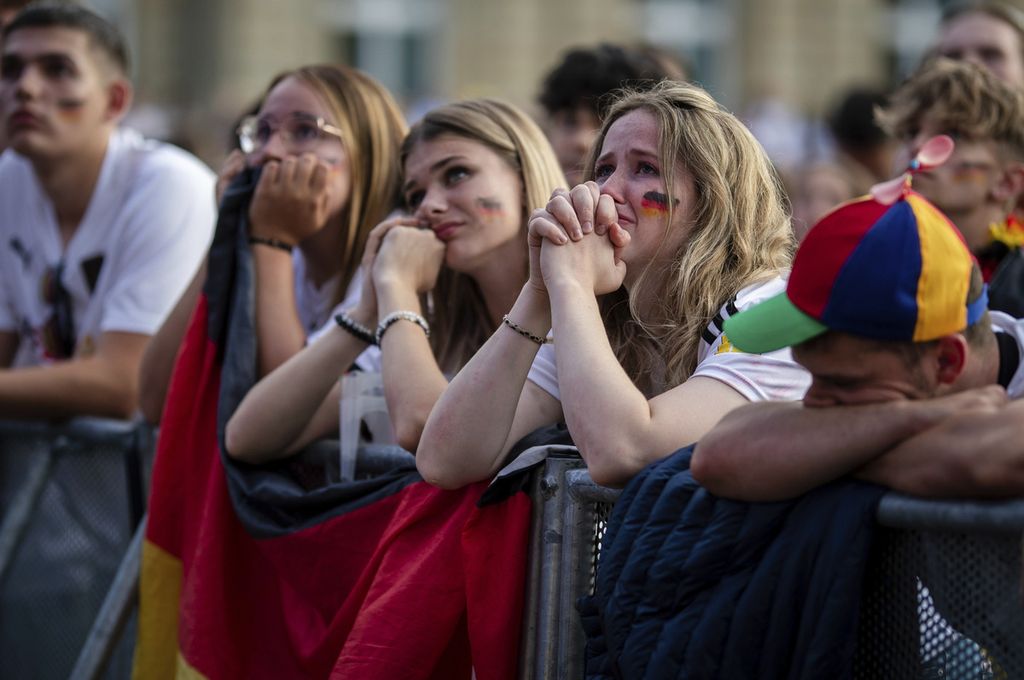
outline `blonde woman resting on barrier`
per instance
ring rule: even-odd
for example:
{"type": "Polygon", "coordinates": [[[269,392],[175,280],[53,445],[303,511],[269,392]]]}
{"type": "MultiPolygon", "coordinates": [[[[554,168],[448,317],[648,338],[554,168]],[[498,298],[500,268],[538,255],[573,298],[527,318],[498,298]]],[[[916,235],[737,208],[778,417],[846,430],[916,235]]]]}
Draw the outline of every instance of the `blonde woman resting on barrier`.
{"type": "MultiPolygon", "coordinates": [[[[232,152],[221,170],[217,184],[218,200],[230,181],[247,166],[263,169],[249,209],[249,229],[256,281],[256,317],[260,375],[268,373],[304,347],[308,336],[330,322],[333,309],[359,300],[360,279],[358,268],[371,229],[387,216],[399,187],[398,150],[407,130],[401,111],[386,88],[357,69],[334,65],[312,65],[286,72],[272,80],[255,115],[245,117],[237,129],[241,151],[232,152]]],[[[145,353],[140,376],[140,407],[149,422],[159,422],[175,357],[206,276],[205,264],[145,353]]],[[[371,369],[377,366],[372,353],[363,359],[371,369]]]]}
{"type": "Polygon", "coordinates": [[[647,464],[699,439],[729,410],[755,399],[800,400],[810,380],[785,352],[751,356],[734,351],[720,330],[723,317],[783,290],[793,239],[777,178],[761,147],[741,123],[698,87],[664,83],[651,92],[627,94],[612,107],[586,163],[588,182],[569,191],[556,191],[545,208],[534,212],[529,223],[530,277],[503,324],[455,378],[430,415],[416,458],[425,480],[451,489],[494,475],[514,443],[531,430],[564,420],[595,481],[607,485],[622,485],[647,464]],[[555,343],[543,341],[549,327],[555,343]]]}
{"type": "Polygon", "coordinates": [[[517,108],[491,99],[450,104],[433,111],[412,129],[401,150],[403,215],[387,219],[372,231],[361,263],[366,276],[359,304],[336,317],[337,324],[252,389],[229,422],[226,434],[229,456],[256,463],[284,456],[339,428],[339,379],[363,349],[379,341],[385,399],[399,445],[414,452],[425,421],[448,382],[498,326],[526,280],[529,271],[526,238],[528,210],[545,204],[553,189],[565,183],[557,161],[539,127],[517,108]],[[430,291],[434,305],[425,304],[430,291]]]}

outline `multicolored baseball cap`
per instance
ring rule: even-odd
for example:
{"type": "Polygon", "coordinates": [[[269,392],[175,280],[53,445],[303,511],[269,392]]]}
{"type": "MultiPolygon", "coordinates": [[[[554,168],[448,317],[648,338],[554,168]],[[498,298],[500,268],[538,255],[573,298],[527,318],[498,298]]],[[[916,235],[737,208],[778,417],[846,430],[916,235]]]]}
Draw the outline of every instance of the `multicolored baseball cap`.
{"type": "Polygon", "coordinates": [[[987,306],[987,294],[968,304],[968,292],[975,261],[959,231],[934,205],[906,186],[890,205],[871,196],[846,203],[822,218],[808,233],[796,254],[786,292],[728,318],[723,329],[732,344],[745,352],[762,353],[801,343],[830,329],[876,340],[923,342],[961,331],[981,318],[987,306]]]}

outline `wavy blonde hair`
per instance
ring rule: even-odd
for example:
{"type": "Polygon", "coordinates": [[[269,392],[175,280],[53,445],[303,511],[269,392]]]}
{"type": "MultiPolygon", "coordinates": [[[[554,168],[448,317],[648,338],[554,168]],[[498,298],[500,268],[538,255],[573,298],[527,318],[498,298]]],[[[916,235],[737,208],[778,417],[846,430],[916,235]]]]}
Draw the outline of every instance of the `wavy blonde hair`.
{"type": "Polygon", "coordinates": [[[373,78],[359,70],[341,65],[322,64],[301,67],[278,75],[267,88],[267,94],[284,79],[293,77],[307,85],[324,100],[332,114],[332,124],[341,130],[341,137],[349,159],[351,184],[349,196],[340,218],[344,226],[344,246],[340,254],[340,274],[332,305],[342,301],[359,266],[369,232],[399,203],[400,167],[396,161],[401,143],[407,132],[407,126],[401,111],[389,91],[373,78]]]}
{"type": "MultiPolygon", "coordinates": [[[[523,189],[522,221],[523,265],[527,262],[525,231],[528,218],[532,210],[546,205],[554,189],[565,184],[564,176],[550,145],[538,125],[520,109],[508,103],[491,99],[476,99],[449,104],[433,110],[412,128],[401,147],[400,159],[402,168],[413,149],[419,144],[446,135],[461,137],[484,145],[496,153],[519,175],[523,189]]],[[[431,309],[431,342],[440,367],[447,372],[453,372],[462,367],[495,330],[479,287],[470,276],[444,267],[432,293],[433,305],[431,309]]]]}
{"type": "MultiPolygon", "coordinates": [[[[685,382],[696,368],[700,336],[722,306],[742,288],[776,276],[790,265],[795,244],[780,182],[763,149],[746,127],[700,87],[666,80],[649,91],[625,91],[611,107],[586,162],[587,179],[593,179],[596,162],[610,126],[631,111],[644,110],[655,117],[659,130],[659,155],[666,187],[671,187],[681,166],[692,178],[694,186],[689,233],[674,253],[667,270],[647,265],[628,294],[623,289],[602,298],[602,312],[611,345],[626,371],[643,392],[652,394],[685,382]],[[657,300],[655,308],[643,310],[647,318],[641,318],[639,300],[657,300]],[[650,378],[663,373],[663,382],[650,378]]],[[[663,243],[673,219],[670,204],[663,243]]]]}

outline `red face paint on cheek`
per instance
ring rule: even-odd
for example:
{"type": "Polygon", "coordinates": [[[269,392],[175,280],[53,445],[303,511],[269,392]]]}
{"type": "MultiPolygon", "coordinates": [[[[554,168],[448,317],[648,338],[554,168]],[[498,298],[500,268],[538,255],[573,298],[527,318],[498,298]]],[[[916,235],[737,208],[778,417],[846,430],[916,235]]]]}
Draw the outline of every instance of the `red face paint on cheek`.
{"type": "Polygon", "coordinates": [[[484,217],[495,218],[502,216],[504,212],[500,202],[492,198],[487,198],[486,197],[477,199],[476,204],[480,212],[484,217]]]}
{"type": "Polygon", "coordinates": [[[83,108],[85,104],[84,100],[67,97],[56,100],[57,113],[61,119],[68,121],[78,121],[82,116],[83,108]]]}
{"type": "Polygon", "coordinates": [[[982,184],[988,181],[992,166],[986,163],[971,163],[965,162],[953,166],[952,171],[951,178],[954,182],[959,183],[982,184]]]}
{"type": "MultiPolygon", "coordinates": [[[[652,192],[644,193],[641,203],[641,211],[645,216],[654,217],[666,216],[668,212],[668,205],[669,199],[667,195],[657,192],[652,192]]],[[[673,199],[673,207],[679,204],[679,199],[673,199]]]]}

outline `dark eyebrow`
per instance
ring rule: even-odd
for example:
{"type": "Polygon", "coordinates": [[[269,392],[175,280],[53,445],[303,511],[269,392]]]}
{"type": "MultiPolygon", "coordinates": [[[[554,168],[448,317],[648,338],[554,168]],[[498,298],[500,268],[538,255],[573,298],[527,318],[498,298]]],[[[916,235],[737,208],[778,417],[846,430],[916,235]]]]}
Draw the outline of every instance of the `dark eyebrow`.
{"type": "MultiPolygon", "coordinates": [[[[456,154],[441,159],[430,166],[428,173],[432,174],[454,160],[465,159],[460,155],[456,154]]],[[[414,181],[410,180],[403,185],[402,192],[405,193],[414,185],[414,181]]]]}
{"type": "Polygon", "coordinates": [[[61,52],[49,52],[28,56],[13,50],[0,53],[0,58],[8,59],[9,58],[16,58],[26,62],[34,61],[53,60],[65,60],[74,63],[74,60],[69,53],[61,52]]]}

